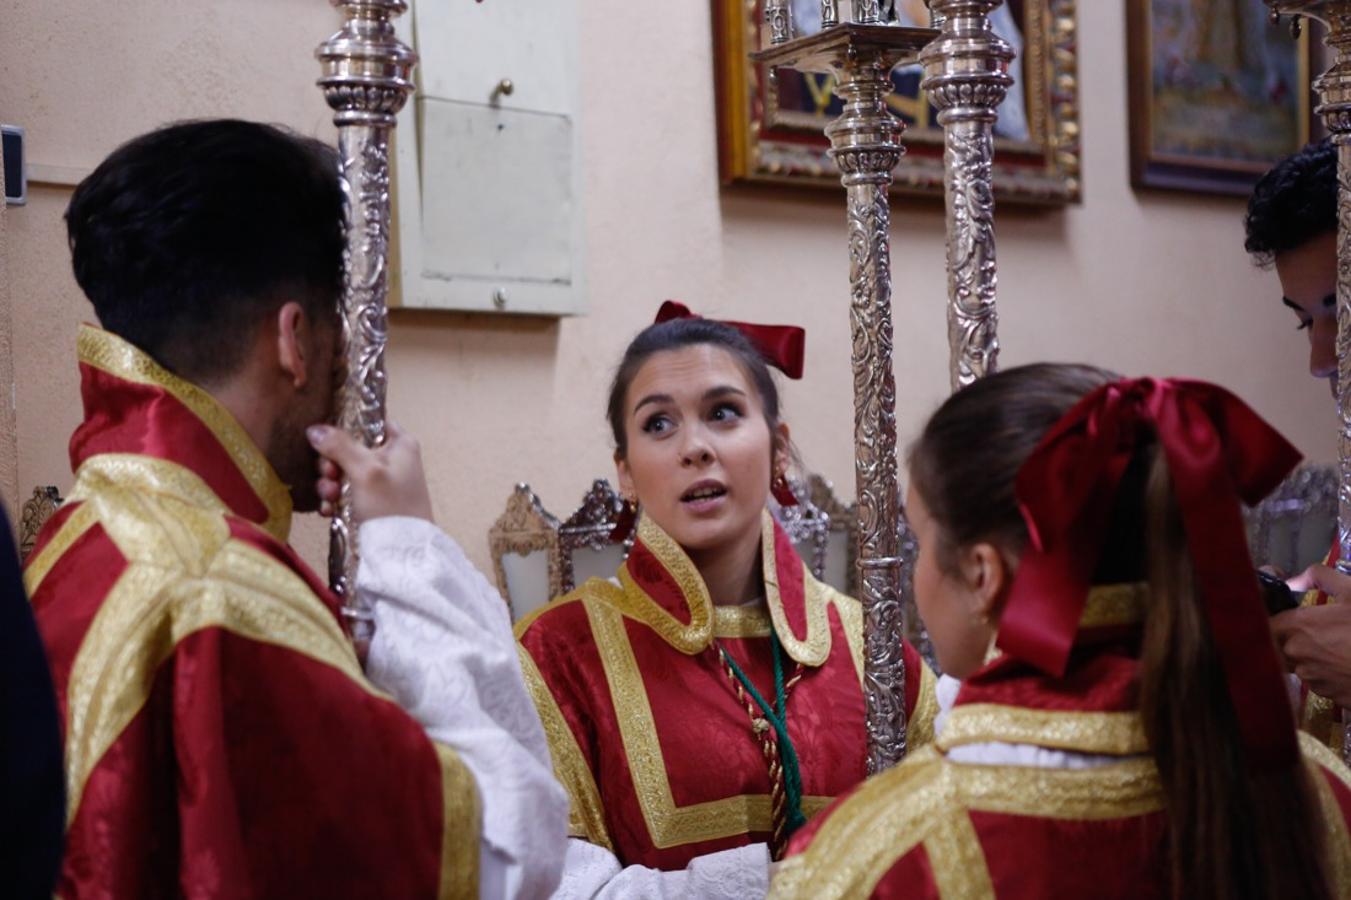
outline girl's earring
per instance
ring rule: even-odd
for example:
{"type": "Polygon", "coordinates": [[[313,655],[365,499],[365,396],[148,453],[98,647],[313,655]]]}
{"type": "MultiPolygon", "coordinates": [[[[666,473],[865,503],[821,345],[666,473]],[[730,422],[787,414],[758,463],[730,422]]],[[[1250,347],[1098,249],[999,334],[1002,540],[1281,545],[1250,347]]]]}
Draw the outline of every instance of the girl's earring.
{"type": "Polygon", "coordinates": [[[784,474],[780,473],[774,477],[771,483],[771,492],[780,506],[798,506],[798,500],[784,474]]]}

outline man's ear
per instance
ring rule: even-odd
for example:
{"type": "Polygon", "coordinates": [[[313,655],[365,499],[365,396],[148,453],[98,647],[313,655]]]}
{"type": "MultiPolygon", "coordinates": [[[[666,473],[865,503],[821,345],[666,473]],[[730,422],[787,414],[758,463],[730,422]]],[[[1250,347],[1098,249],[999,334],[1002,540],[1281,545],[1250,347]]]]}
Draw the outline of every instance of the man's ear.
{"type": "Polygon", "coordinates": [[[306,354],[311,340],[312,324],[301,305],[294,301],[288,301],[281,306],[276,314],[275,322],[277,327],[277,356],[279,365],[297,390],[304,388],[313,375],[310,369],[314,361],[306,354]]]}
{"type": "Polygon", "coordinates": [[[987,622],[998,617],[1012,579],[1012,568],[999,548],[992,543],[980,542],[969,546],[960,551],[959,574],[970,599],[973,614],[977,619],[987,622]]]}

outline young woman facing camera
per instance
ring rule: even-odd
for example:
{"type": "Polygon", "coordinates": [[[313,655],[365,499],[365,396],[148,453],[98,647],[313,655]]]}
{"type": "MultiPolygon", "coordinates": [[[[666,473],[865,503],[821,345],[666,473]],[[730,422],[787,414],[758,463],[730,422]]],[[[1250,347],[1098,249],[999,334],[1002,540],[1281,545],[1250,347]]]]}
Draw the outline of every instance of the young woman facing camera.
{"type": "Polygon", "coordinates": [[[963,681],[952,705],[944,702],[934,744],[872,780],[798,834],[771,897],[1239,898],[1351,896],[1351,853],[1345,819],[1351,807],[1350,772],[1326,747],[1297,731],[1245,541],[1239,501],[1254,503],[1276,486],[1299,459],[1295,450],[1231,393],[1197,381],[1117,380],[1100,369],[1036,364],[994,374],[948,399],[933,416],[911,453],[909,510],[920,541],[915,594],[944,670],[963,681]]]}
{"type": "MultiPolygon", "coordinates": [[[[517,624],[522,664],[549,738],[557,775],[571,794],[573,836],[560,896],[667,897],[762,897],[770,866],[798,826],[866,776],[865,704],[862,688],[862,611],[859,603],[814,580],[767,509],[771,488],[781,494],[791,455],[788,427],[780,420],[778,392],[765,360],[801,372],[781,357],[781,332],[762,326],[738,326],[691,317],[670,305],[628,347],[613,382],[608,408],[621,490],[641,507],[636,541],[615,582],[595,578],[517,624]]],[[[928,740],[935,708],[932,673],[907,645],[907,705],[911,747],[928,740]]]]}

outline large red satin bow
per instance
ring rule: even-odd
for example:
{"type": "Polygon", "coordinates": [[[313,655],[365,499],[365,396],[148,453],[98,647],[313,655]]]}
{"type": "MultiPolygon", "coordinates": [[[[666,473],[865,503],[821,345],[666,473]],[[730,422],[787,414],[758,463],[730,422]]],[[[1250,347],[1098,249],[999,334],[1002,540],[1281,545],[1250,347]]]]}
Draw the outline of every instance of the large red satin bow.
{"type": "MultiPolygon", "coordinates": [[[[800,379],[803,374],[805,350],[805,330],[799,326],[764,325],[724,320],[716,320],[737,330],[747,337],[768,363],[779,369],[791,379],[800,379]]],[[[702,318],[677,301],[667,300],[661,306],[654,320],[655,324],[675,319],[690,318],[702,318]]]]}
{"type": "Polygon", "coordinates": [[[1085,397],[1047,433],[1017,475],[1016,492],[1031,541],[1021,560],[1000,623],[998,647],[1052,675],[1063,676],[1094,571],[1101,556],[1116,490],[1138,443],[1154,434],[1166,456],[1207,616],[1252,768],[1263,770],[1289,765],[1295,758],[1296,746],[1289,701],[1249,553],[1238,499],[1253,505],[1278,485],[1300,459],[1300,453],[1236,396],[1214,385],[1194,381],[1143,379],[1108,384],[1085,397]]]}

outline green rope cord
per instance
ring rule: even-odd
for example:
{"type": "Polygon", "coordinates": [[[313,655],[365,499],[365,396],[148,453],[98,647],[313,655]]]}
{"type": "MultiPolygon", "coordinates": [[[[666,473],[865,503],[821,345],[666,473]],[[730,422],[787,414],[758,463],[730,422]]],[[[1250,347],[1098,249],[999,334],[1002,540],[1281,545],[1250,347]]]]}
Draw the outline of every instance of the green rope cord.
{"type": "Polygon", "coordinates": [[[784,775],[786,812],[785,823],[785,840],[807,821],[802,811],[802,788],[799,762],[786,723],[786,707],[785,684],[783,674],[782,649],[777,635],[771,632],[771,647],[774,665],[775,689],[778,714],[764,699],[730,654],[724,652],[724,656],[733,673],[755,701],[776,731],[780,760],[784,775]]]}

